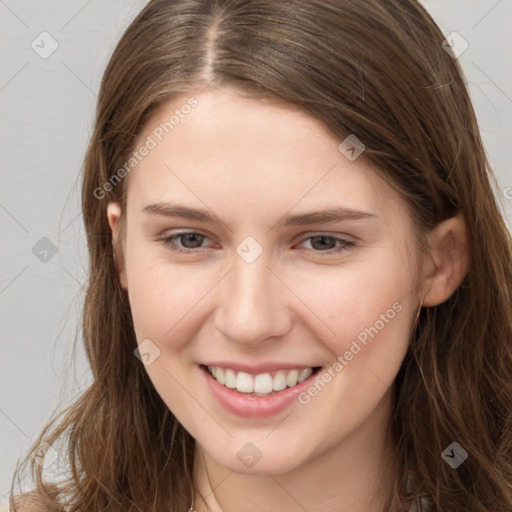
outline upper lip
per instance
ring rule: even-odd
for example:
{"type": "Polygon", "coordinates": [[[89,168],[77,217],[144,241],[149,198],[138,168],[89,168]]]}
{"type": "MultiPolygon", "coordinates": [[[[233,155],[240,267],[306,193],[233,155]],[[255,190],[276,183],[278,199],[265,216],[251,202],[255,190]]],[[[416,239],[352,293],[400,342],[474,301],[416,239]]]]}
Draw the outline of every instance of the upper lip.
{"type": "Polygon", "coordinates": [[[255,375],[264,373],[268,373],[279,370],[285,370],[313,368],[319,367],[318,365],[302,364],[294,364],[283,362],[284,363],[275,362],[263,363],[256,365],[252,364],[252,365],[242,363],[222,361],[211,361],[209,362],[201,363],[205,366],[219,367],[227,369],[232,369],[236,371],[240,371],[255,375]]]}

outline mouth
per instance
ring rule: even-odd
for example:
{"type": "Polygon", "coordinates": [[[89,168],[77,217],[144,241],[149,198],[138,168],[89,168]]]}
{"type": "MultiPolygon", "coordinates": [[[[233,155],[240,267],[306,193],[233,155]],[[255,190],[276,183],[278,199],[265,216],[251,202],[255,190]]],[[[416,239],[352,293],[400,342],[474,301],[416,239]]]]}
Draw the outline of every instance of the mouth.
{"type": "Polygon", "coordinates": [[[294,388],[312,376],[318,373],[323,368],[319,366],[299,369],[282,369],[254,375],[249,373],[228,368],[213,366],[200,365],[216,382],[222,386],[247,396],[262,397],[268,397],[278,394],[282,391],[290,388],[294,388]]]}

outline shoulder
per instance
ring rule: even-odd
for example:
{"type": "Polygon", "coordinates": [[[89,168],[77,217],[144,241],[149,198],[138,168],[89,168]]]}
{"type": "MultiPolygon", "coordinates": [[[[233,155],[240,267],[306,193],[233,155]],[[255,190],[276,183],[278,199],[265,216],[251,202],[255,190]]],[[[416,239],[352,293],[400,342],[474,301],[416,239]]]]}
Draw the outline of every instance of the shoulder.
{"type": "Polygon", "coordinates": [[[43,498],[36,491],[32,491],[21,495],[15,496],[14,505],[15,503],[15,508],[10,509],[9,512],[50,512],[50,507],[44,503],[43,498]]]}
{"type": "MultiPolygon", "coordinates": [[[[49,504],[39,492],[35,490],[15,496],[14,502],[15,508],[10,509],[6,508],[6,512],[54,512],[63,510],[59,505],[56,498],[56,494],[53,488],[49,488],[47,492],[55,499],[49,504]]],[[[2,509],[0,512],[4,512],[2,509]]]]}

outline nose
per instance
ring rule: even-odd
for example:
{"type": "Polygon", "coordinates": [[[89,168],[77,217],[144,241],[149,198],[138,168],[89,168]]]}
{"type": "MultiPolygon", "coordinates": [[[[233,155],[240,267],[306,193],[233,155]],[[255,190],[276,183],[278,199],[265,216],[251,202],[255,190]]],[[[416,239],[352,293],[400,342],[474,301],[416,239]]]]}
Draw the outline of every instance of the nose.
{"type": "Polygon", "coordinates": [[[241,344],[250,345],[259,345],[267,340],[274,340],[287,334],[292,329],[291,300],[293,295],[276,275],[276,271],[269,268],[265,252],[255,261],[249,264],[237,255],[235,255],[232,269],[225,277],[220,284],[215,321],[216,328],[231,341],[241,344]]]}

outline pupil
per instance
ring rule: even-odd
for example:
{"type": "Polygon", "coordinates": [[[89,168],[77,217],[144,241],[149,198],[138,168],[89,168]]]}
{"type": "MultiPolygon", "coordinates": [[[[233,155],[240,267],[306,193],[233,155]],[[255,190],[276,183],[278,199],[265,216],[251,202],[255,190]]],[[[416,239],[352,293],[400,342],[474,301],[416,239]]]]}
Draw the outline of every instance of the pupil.
{"type": "MultiPolygon", "coordinates": [[[[314,243],[315,240],[321,240],[323,241],[332,239],[330,238],[332,237],[318,236],[312,239],[313,241],[312,246],[319,245],[314,243]]],[[[323,244],[321,242],[320,247],[314,247],[316,248],[325,249],[325,243],[323,244]],[[323,247],[321,246],[323,245],[323,247]]],[[[327,247],[327,249],[329,248],[331,247],[327,247]]],[[[329,245],[328,243],[327,245],[329,245]]]]}
{"type": "Polygon", "coordinates": [[[203,235],[191,233],[183,235],[186,242],[184,245],[189,248],[194,248],[201,245],[203,235]],[[193,241],[192,242],[193,247],[190,247],[187,245],[189,241],[193,241]],[[194,237],[198,243],[194,245],[194,237]]]}

